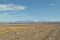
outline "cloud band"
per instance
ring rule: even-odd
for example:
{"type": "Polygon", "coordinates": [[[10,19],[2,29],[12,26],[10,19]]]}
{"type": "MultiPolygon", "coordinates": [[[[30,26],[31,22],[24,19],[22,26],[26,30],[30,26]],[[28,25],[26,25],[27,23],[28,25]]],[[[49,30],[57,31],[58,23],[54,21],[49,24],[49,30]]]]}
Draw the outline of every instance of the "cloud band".
{"type": "Polygon", "coordinates": [[[4,5],[0,4],[0,11],[4,11],[13,10],[25,10],[27,7],[19,5],[7,4],[9,5],[5,4],[2,4],[4,5]]]}

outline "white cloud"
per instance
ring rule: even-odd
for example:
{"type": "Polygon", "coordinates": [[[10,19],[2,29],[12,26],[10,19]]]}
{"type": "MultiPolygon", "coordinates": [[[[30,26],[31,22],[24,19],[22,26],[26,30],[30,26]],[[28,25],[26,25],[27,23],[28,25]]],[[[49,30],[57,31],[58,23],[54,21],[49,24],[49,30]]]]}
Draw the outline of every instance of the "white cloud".
{"type": "Polygon", "coordinates": [[[4,11],[13,10],[25,10],[27,7],[19,5],[7,4],[0,4],[0,11],[4,11]]]}
{"type": "Polygon", "coordinates": [[[34,16],[27,14],[23,13],[19,13],[17,12],[13,14],[14,13],[5,12],[1,14],[0,15],[0,22],[8,22],[12,21],[12,22],[16,21],[20,21],[21,19],[21,21],[30,19],[34,16]],[[17,13],[18,13],[18,14],[17,15],[17,13]]]}
{"type": "Polygon", "coordinates": [[[57,4],[48,4],[51,6],[55,6],[57,4]]]}
{"type": "Polygon", "coordinates": [[[1,14],[0,15],[0,19],[3,18],[10,18],[21,17],[26,17],[31,16],[23,13],[19,13],[17,12],[13,14],[11,13],[6,12],[1,14]],[[17,15],[17,13],[18,13],[18,14],[17,15]]]}

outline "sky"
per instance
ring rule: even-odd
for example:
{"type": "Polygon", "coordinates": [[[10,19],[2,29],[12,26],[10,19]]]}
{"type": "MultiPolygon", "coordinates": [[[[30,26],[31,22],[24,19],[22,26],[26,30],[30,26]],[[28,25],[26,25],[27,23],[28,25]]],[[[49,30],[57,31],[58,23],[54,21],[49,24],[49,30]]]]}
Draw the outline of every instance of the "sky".
{"type": "Polygon", "coordinates": [[[30,20],[35,21],[60,21],[60,0],[0,0],[0,22],[9,22],[22,21],[30,20]]]}

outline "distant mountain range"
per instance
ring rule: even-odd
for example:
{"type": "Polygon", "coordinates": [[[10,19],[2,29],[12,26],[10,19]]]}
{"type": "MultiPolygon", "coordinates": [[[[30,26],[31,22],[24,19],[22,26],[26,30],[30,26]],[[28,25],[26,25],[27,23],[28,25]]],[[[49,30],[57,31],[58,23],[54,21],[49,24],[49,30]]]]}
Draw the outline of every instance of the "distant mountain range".
{"type": "Polygon", "coordinates": [[[32,21],[16,21],[14,22],[0,22],[0,24],[6,24],[4,23],[9,24],[23,24],[27,23],[25,24],[36,23],[40,23],[51,24],[60,24],[60,20],[59,22],[55,21],[57,22],[46,22],[36,21],[38,22],[32,21]]]}

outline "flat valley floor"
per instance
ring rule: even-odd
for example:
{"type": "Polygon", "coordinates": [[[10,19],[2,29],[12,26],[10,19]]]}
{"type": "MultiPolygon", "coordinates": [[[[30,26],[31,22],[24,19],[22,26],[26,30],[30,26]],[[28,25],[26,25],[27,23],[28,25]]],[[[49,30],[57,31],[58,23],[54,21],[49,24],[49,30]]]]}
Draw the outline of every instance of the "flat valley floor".
{"type": "Polygon", "coordinates": [[[6,25],[2,24],[4,25],[0,25],[0,40],[60,40],[60,24],[33,24],[21,25],[23,24],[20,25],[16,24],[18,25],[11,24],[13,25],[6,25]]]}

